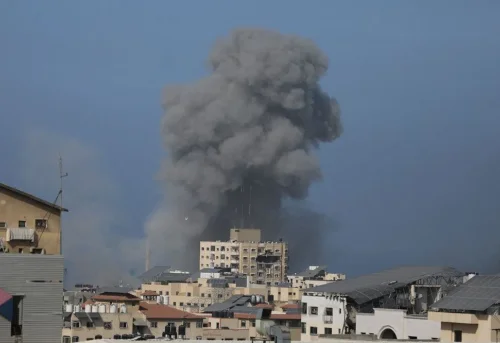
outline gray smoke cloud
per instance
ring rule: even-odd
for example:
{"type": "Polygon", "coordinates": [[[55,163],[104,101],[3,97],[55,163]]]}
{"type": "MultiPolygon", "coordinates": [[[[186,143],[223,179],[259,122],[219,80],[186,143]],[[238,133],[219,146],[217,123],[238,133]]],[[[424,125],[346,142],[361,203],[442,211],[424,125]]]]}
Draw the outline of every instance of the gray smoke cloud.
{"type": "MultiPolygon", "coordinates": [[[[321,179],[321,170],[314,152],[320,143],[333,141],[341,135],[340,111],[337,101],[321,89],[319,82],[328,69],[328,58],[311,40],[262,29],[237,29],[216,42],[209,57],[211,74],[195,83],[187,85],[166,86],[162,105],[165,111],[161,124],[163,140],[168,154],[161,176],[166,186],[165,203],[160,206],[147,223],[146,229],[155,259],[193,268],[197,253],[185,254],[187,247],[196,249],[199,239],[227,239],[229,227],[257,227],[262,229],[265,239],[275,239],[279,235],[293,244],[294,236],[300,237],[302,244],[319,242],[320,235],[292,235],[295,230],[317,232],[314,226],[323,224],[325,220],[313,220],[299,224],[284,210],[283,201],[287,199],[306,199],[311,184],[321,179]]],[[[312,211],[307,211],[306,217],[317,215],[312,211]]]]}

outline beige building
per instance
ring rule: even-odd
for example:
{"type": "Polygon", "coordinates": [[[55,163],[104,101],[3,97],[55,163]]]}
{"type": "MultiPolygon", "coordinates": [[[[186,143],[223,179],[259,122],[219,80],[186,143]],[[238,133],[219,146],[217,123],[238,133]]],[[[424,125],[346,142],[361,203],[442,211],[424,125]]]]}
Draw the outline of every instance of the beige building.
{"type": "Polygon", "coordinates": [[[141,302],[140,298],[128,293],[107,292],[93,296],[88,302],[74,306],[69,305],[72,312],[66,313],[62,332],[63,343],[78,342],[94,339],[132,338],[137,335],[149,335],[161,338],[166,326],[179,326],[184,325],[186,329],[185,338],[194,339],[201,336],[204,318],[185,311],[181,311],[166,305],[141,302]]]}
{"type": "Polygon", "coordinates": [[[346,279],[345,274],[335,273],[329,273],[326,266],[309,266],[307,269],[299,273],[288,275],[288,281],[291,285],[293,287],[301,289],[305,289],[313,287],[318,286],[334,281],[341,281],[346,279]]]}
{"type": "Polygon", "coordinates": [[[232,272],[243,274],[249,276],[252,283],[268,285],[277,285],[286,280],[286,276],[288,271],[288,247],[287,243],[282,241],[274,242],[261,242],[261,231],[258,229],[230,229],[230,241],[200,241],[200,260],[199,265],[200,269],[220,267],[223,268],[230,268],[232,272]]]}
{"type": "Polygon", "coordinates": [[[11,253],[27,253],[57,255],[61,253],[61,213],[68,210],[61,208],[57,205],[44,200],[7,185],[0,183],[0,251],[11,253]]]}
{"type": "Polygon", "coordinates": [[[453,289],[443,298],[432,305],[428,315],[429,319],[438,322],[440,327],[440,342],[500,342],[500,275],[479,275],[473,277],[465,283],[453,289]]]}

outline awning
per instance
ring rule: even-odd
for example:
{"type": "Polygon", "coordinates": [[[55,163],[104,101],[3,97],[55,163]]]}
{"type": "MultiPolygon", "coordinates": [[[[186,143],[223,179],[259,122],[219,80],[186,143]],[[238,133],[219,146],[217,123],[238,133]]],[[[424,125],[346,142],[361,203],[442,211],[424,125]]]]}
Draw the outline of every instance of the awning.
{"type": "Polygon", "coordinates": [[[93,312],[75,312],[74,315],[80,320],[94,321],[97,320],[101,319],[101,315],[99,313],[93,312]]]}
{"type": "Polygon", "coordinates": [[[147,322],[143,319],[134,319],[133,325],[139,327],[146,327],[148,326],[147,322]]]}
{"type": "Polygon", "coordinates": [[[21,240],[34,242],[35,240],[35,231],[34,229],[26,228],[8,228],[6,232],[6,241],[21,240]]]}
{"type": "Polygon", "coordinates": [[[13,310],[13,298],[11,294],[0,288],[0,316],[4,318],[10,322],[11,320],[12,322],[13,310]]]}

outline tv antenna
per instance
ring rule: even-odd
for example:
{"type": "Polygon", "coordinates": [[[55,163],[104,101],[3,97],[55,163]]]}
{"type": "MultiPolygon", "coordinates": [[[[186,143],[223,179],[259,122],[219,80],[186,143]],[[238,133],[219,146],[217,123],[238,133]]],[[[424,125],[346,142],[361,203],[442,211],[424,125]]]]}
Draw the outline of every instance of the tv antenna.
{"type": "MultiPolygon", "coordinates": [[[[68,172],[64,172],[63,165],[63,160],[61,155],[59,153],[59,170],[60,186],[58,194],[59,201],[59,205],[61,210],[61,215],[63,211],[63,179],[68,176],[68,172]]],[[[60,230],[60,252],[62,256],[62,227],[60,230]]]]}

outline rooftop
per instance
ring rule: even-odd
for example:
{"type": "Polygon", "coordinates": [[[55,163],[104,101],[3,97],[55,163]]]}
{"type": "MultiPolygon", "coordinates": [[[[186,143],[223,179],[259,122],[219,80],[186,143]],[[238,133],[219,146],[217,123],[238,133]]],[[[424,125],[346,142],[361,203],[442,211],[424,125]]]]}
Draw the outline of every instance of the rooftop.
{"type": "Polygon", "coordinates": [[[437,311],[442,310],[447,311],[474,311],[483,312],[487,310],[492,306],[500,303],[500,275],[479,275],[474,277],[465,283],[454,288],[442,299],[432,305],[431,306],[431,310],[437,311]]]}
{"type": "Polygon", "coordinates": [[[61,211],[68,212],[67,208],[62,208],[59,206],[53,203],[47,201],[18,189],[11,186],[5,185],[7,184],[0,183],[0,190],[2,189],[8,192],[13,193],[23,198],[28,199],[37,203],[56,210],[61,211]]]}
{"type": "Polygon", "coordinates": [[[426,266],[403,266],[375,273],[341,281],[336,281],[304,290],[309,293],[331,293],[349,297],[357,303],[361,304],[384,296],[399,288],[404,287],[412,283],[425,278],[441,276],[446,277],[457,277],[465,275],[452,267],[426,266]]]}
{"type": "Polygon", "coordinates": [[[137,297],[131,294],[97,294],[99,295],[95,295],[91,298],[93,301],[110,302],[131,302],[140,301],[140,298],[137,297]]]}
{"type": "Polygon", "coordinates": [[[309,267],[305,270],[295,275],[302,277],[307,278],[315,277],[322,272],[326,272],[327,266],[325,265],[321,266],[311,266],[309,267]]]}
{"type": "Polygon", "coordinates": [[[157,304],[152,304],[141,302],[140,307],[141,312],[149,319],[203,319],[204,317],[193,314],[192,313],[176,309],[167,305],[157,304]]]}

